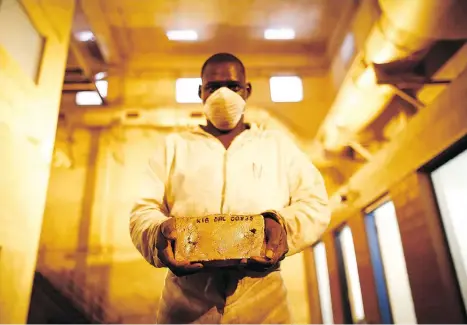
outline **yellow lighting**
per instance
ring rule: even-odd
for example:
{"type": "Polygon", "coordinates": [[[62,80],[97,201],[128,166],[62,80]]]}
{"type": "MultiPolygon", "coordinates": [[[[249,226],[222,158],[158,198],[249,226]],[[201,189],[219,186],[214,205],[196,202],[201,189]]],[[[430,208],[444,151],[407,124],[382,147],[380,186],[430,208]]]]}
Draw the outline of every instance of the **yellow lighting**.
{"type": "Polygon", "coordinates": [[[289,28],[281,28],[279,29],[266,29],[264,32],[264,38],[267,40],[287,40],[294,39],[295,37],[295,32],[293,29],[289,28]]]}
{"type": "Polygon", "coordinates": [[[196,31],[192,30],[170,30],[172,31],[167,31],[166,36],[167,34],[168,39],[172,41],[195,41],[198,39],[198,35],[196,31]]]}
{"type": "Polygon", "coordinates": [[[395,45],[387,41],[385,36],[380,32],[382,31],[377,30],[370,36],[368,41],[366,44],[365,54],[368,62],[373,62],[379,64],[386,63],[397,59],[402,56],[406,56],[406,53],[400,49],[396,48],[395,45]]]}
{"type": "Polygon", "coordinates": [[[356,86],[361,89],[369,88],[370,87],[376,84],[377,80],[376,79],[376,75],[374,70],[373,67],[369,67],[364,70],[364,72],[357,78],[356,82],[356,86]]]}
{"type": "Polygon", "coordinates": [[[372,59],[372,62],[379,64],[389,62],[399,57],[400,53],[400,49],[399,51],[394,45],[386,43],[384,47],[381,48],[377,51],[372,59]]]}
{"type": "MultiPolygon", "coordinates": [[[[332,117],[327,119],[324,129],[324,139],[323,143],[326,149],[331,150],[339,149],[347,140],[350,134],[353,134],[361,128],[366,126],[369,121],[376,117],[387,104],[392,97],[392,89],[386,85],[376,85],[370,86],[363,90],[355,85],[348,85],[340,91],[332,109],[332,117]]],[[[364,77],[363,81],[367,80],[368,77],[364,77]]]]}
{"type": "Polygon", "coordinates": [[[341,133],[338,127],[334,125],[328,125],[325,130],[325,135],[323,143],[325,149],[332,150],[332,149],[337,147],[337,143],[338,144],[341,137],[341,133]]]}

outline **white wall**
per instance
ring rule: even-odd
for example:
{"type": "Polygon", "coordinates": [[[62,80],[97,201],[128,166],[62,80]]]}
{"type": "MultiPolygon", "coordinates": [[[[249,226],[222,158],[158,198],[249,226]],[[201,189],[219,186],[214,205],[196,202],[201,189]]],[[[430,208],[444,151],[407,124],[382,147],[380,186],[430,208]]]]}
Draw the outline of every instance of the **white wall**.
{"type": "Polygon", "coordinates": [[[466,234],[467,230],[467,151],[464,152],[445,164],[434,172],[433,171],[432,177],[444,227],[459,283],[464,302],[465,309],[467,310],[467,238],[466,234]]]}

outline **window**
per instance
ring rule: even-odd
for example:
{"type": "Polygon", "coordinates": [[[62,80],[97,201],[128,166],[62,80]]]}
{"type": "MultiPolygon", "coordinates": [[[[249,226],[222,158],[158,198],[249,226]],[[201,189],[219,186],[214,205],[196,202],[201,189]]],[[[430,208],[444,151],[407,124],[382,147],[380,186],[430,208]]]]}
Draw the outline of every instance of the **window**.
{"type": "Polygon", "coordinates": [[[354,53],[355,49],[355,41],[353,33],[348,33],[344,39],[340,49],[340,54],[344,63],[347,64],[352,57],[354,53]]]}
{"type": "Polygon", "coordinates": [[[350,227],[345,225],[338,234],[338,242],[342,256],[348,293],[352,318],[354,323],[364,320],[365,317],[364,312],[363,300],[361,290],[357,262],[352,233],[350,227]]]}
{"type": "Polygon", "coordinates": [[[201,103],[202,101],[198,95],[199,86],[201,85],[201,78],[181,78],[176,80],[176,101],[179,103],[201,103]]]}
{"type": "Polygon", "coordinates": [[[101,98],[97,92],[98,91],[81,91],[76,93],[76,98],[75,98],[77,106],[98,106],[103,104],[102,98],[101,98]]]}
{"type": "Polygon", "coordinates": [[[467,237],[464,232],[467,228],[467,202],[466,198],[467,188],[467,150],[466,150],[436,170],[431,175],[446,236],[453,262],[465,308],[467,311],[467,237]]]}
{"type": "Polygon", "coordinates": [[[299,102],[303,100],[303,87],[301,78],[297,76],[276,76],[270,78],[270,86],[271,98],[273,102],[299,102]]]}
{"type": "Polygon", "coordinates": [[[99,80],[95,82],[96,87],[99,92],[103,98],[105,98],[107,97],[108,89],[108,81],[106,80],[99,80]]]}
{"type": "Polygon", "coordinates": [[[36,83],[38,75],[42,54],[44,42],[43,38],[35,28],[24,9],[18,0],[2,0],[0,3],[1,7],[0,12],[0,44],[19,65],[26,74],[36,83]]]}
{"type": "Polygon", "coordinates": [[[411,290],[405,260],[395,208],[391,200],[381,205],[373,211],[366,215],[365,219],[367,234],[370,245],[370,254],[372,261],[377,287],[378,299],[383,323],[408,324],[413,324],[417,323],[411,290]]]}
{"type": "Polygon", "coordinates": [[[81,91],[76,93],[76,97],[75,99],[76,105],[81,106],[99,106],[103,104],[102,98],[106,98],[108,91],[108,80],[98,80],[94,83],[98,91],[81,91]]]}
{"type": "Polygon", "coordinates": [[[319,292],[321,310],[322,320],[323,324],[334,324],[332,305],[329,276],[327,261],[325,244],[322,242],[318,242],[313,248],[313,252],[319,292]]]}

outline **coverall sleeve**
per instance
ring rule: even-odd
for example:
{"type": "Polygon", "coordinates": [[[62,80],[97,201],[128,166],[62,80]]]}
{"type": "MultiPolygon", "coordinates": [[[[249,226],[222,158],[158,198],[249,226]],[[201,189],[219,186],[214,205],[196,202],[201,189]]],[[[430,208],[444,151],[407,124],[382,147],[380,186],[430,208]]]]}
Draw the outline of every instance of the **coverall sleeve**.
{"type": "Polygon", "coordinates": [[[305,154],[294,144],[292,140],[285,138],[282,151],[285,155],[287,174],[290,196],[290,205],[278,211],[279,216],[283,219],[287,233],[287,237],[289,249],[287,256],[298,253],[315,243],[325,231],[330,223],[331,213],[328,203],[328,196],[322,175],[305,154]]]}
{"type": "Polygon", "coordinates": [[[157,235],[161,223],[169,218],[170,213],[166,201],[166,187],[167,171],[170,166],[169,156],[168,152],[170,151],[166,140],[158,145],[155,152],[150,158],[143,177],[139,195],[132,209],[130,217],[130,235],[133,243],[138,250],[147,261],[152,265],[159,268],[164,266],[157,256],[155,248],[157,235]]]}

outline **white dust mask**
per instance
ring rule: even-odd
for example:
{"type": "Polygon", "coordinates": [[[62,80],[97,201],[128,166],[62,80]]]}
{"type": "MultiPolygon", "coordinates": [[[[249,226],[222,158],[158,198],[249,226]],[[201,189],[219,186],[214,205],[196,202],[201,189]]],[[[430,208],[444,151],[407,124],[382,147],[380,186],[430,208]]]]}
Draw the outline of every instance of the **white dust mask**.
{"type": "Polygon", "coordinates": [[[237,125],[243,114],[245,109],[246,103],[244,99],[240,95],[226,87],[221,87],[212,94],[209,97],[206,101],[204,107],[205,114],[207,118],[217,129],[225,131],[232,130],[237,125]]]}

